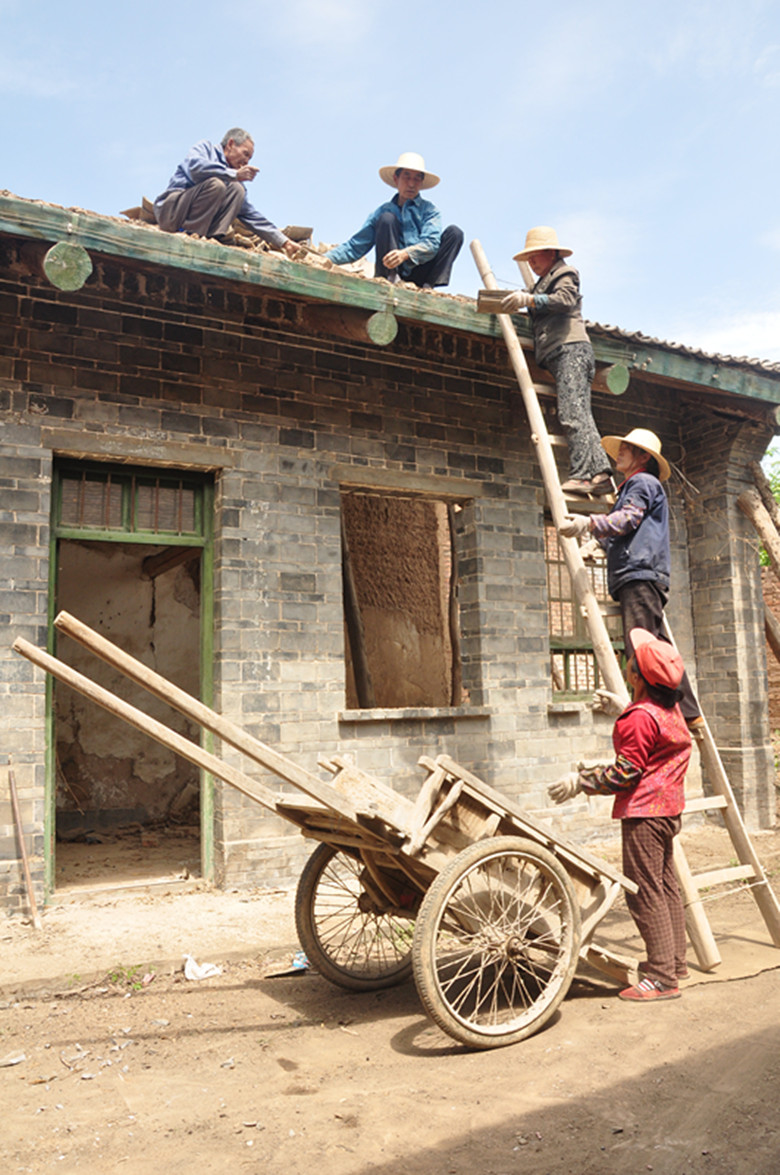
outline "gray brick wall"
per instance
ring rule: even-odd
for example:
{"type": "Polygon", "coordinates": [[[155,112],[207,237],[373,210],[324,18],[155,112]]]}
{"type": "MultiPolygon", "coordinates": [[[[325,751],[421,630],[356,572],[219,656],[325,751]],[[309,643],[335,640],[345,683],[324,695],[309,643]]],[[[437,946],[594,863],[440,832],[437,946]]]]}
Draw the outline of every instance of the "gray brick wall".
{"type": "MultiPolygon", "coordinates": [[[[611,831],[604,805],[549,812],[544,787],[580,757],[609,754],[611,723],[586,711],[551,715],[540,477],[501,344],[404,321],[391,348],[368,348],[304,332],[301,301],[96,258],[96,273],[81,292],[65,295],[26,273],[9,247],[0,292],[0,329],[8,342],[0,359],[0,475],[6,584],[0,595],[0,677],[3,762],[12,759],[25,784],[24,804],[37,844],[34,868],[38,897],[43,898],[45,687],[43,674],[9,652],[15,635],[45,646],[48,601],[50,485],[53,450],[95,457],[201,466],[216,469],[215,552],[215,685],[217,709],[315,773],[318,755],[351,753],[360,767],[411,796],[421,784],[418,756],[448,753],[530,808],[544,811],[569,833],[585,839],[611,831]],[[490,714],[338,722],[345,703],[339,500],[335,466],[357,469],[368,479],[441,477],[459,485],[466,505],[459,518],[464,680],[474,704],[490,714]]],[[[701,680],[714,679],[701,692],[733,760],[745,803],[755,823],[767,823],[767,764],[761,727],[761,667],[744,680],[737,668],[750,642],[758,646],[757,573],[732,502],[738,463],[763,451],[765,436],[745,428],[722,449],[730,474],[715,475],[706,415],[686,409],[674,389],[635,382],[621,399],[595,396],[595,414],[602,432],[623,432],[639,423],[660,433],[666,450],[704,490],[708,508],[685,511],[678,493],[673,503],[675,581],[670,613],[676,637],[701,680]],[[717,581],[708,568],[712,557],[723,558],[717,581]],[[734,542],[724,534],[723,517],[737,529],[734,542]],[[691,603],[697,622],[695,666],[691,603]],[[738,679],[736,694],[721,687],[738,679]]],[[[288,826],[231,789],[217,785],[215,799],[216,868],[219,882],[233,886],[275,885],[295,874],[311,847],[288,826]]],[[[11,911],[19,906],[19,877],[4,790],[0,788],[0,904],[11,911]]],[[[226,749],[224,756],[275,789],[277,783],[226,749]]]]}

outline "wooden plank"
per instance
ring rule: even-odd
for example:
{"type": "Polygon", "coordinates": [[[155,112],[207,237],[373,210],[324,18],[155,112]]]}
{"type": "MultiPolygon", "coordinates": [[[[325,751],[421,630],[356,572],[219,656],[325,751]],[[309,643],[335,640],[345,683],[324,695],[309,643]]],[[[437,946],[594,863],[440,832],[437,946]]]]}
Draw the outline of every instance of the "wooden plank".
{"type": "Polygon", "coordinates": [[[561,854],[578,863],[588,872],[600,876],[604,876],[619,882],[623,888],[633,892],[637,891],[635,884],[613,867],[584,850],[557,836],[552,829],[537,822],[515,802],[498,792],[446,755],[439,755],[434,762],[442,766],[455,778],[461,778],[479,795],[491,805],[494,811],[508,813],[523,828],[533,833],[534,838],[557,854],[561,854]]]}
{"type": "Polygon", "coordinates": [[[634,984],[639,977],[637,960],[618,954],[600,943],[593,942],[587,945],[580,950],[580,957],[591,966],[597,970],[616,980],[622,985],[628,986],[634,984]]]}
{"type": "Polygon", "coordinates": [[[189,761],[228,783],[248,797],[277,814],[276,796],[271,791],[192,742],[124,701],[50,655],[37,648],[22,638],[17,638],[12,645],[13,650],[111,713],[127,722],[189,761]]]}
{"type": "Polygon", "coordinates": [[[704,796],[691,799],[686,799],[683,816],[695,812],[722,809],[726,807],[728,802],[725,797],[721,795],[715,796],[704,796]]]}
{"type": "Polygon", "coordinates": [[[712,886],[740,880],[753,880],[755,876],[752,869],[749,865],[740,865],[711,870],[693,874],[694,883],[699,891],[712,886]]]}
{"type": "Polygon", "coordinates": [[[673,860],[685,912],[686,929],[696,954],[699,965],[706,971],[711,971],[721,963],[722,959],[700,898],[699,892],[678,837],[673,838],[673,860]]]}
{"type": "Polygon", "coordinates": [[[110,664],[138,684],[279,777],[295,786],[353,822],[357,820],[356,807],[330,786],[286,757],[261,742],[125,652],[68,613],[60,612],[54,622],[57,628],[110,664]]]}

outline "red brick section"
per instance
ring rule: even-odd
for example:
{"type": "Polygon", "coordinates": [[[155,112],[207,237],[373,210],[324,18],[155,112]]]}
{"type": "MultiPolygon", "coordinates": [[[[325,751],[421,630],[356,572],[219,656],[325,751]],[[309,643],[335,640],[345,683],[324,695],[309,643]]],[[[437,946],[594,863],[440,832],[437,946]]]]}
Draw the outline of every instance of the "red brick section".
{"type": "MultiPolygon", "coordinates": [[[[776,658],[768,642],[766,648],[769,690],[769,712],[770,726],[773,731],[780,729],[780,663],[776,658]]],[[[764,567],[762,571],[762,586],[764,601],[766,605],[780,622],[780,582],[770,568],[764,567]]]]}

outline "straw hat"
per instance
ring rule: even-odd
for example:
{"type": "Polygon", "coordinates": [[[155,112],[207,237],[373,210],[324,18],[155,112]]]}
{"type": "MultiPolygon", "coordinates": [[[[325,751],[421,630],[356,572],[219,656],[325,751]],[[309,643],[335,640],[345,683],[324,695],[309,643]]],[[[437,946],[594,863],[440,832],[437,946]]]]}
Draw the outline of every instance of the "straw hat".
{"type": "Polygon", "coordinates": [[[650,685],[662,686],[671,689],[677,689],[681,683],[684,671],[684,663],[677,649],[669,643],[661,640],[643,628],[634,628],[630,630],[629,637],[640,672],[650,685]]]}
{"type": "Polygon", "coordinates": [[[517,261],[526,261],[531,254],[549,249],[556,250],[561,257],[569,257],[573,251],[567,248],[563,248],[559,245],[556,231],[548,226],[538,226],[529,230],[527,234],[524,248],[512,258],[517,261]]]}
{"type": "Polygon", "coordinates": [[[615,436],[602,437],[601,444],[611,458],[615,460],[621,443],[623,442],[640,448],[655,458],[659,467],[659,476],[661,481],[667,480],[670,476],[670,467],[668,462],[661,454],[661,441],[651,430],[636,428],[623,437],[615,436]]]}
{"type": "Polygon", "coordinates": [[[397,163],[391,166],[384,166],[379,169],[379,175],[386,184],[395,187],[395,171],[404,169],[425,173],[421,188],[426,189],[436,186],[440,181],[440,177],[431,172],[427,171],[423,157],[415,152],[404,152],[399,157],[397,163]]]}

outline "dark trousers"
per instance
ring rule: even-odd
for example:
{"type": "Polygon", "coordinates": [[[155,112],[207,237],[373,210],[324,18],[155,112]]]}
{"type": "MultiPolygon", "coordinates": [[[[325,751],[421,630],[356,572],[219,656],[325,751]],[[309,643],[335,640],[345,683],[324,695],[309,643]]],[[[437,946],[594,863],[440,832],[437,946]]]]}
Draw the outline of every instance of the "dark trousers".
{"type": "Polygon", "coordinates": [[[375,245],[376,249],[375,276],[389,278],[396,275],[419,286],[445,286],[449,283],[453,264],[463,244],[464,235],[461,229],[456,226],[448,226],[443,230],[440,247],[435,256],[422,264],[413,266],[409,272],[401,273],[399,269],[388,269],[382,263],[382,258],[390,251],[405,247],[400,238],[401,224],[393,212],[383,212],[377,220],[375,245]]]}
{"type": "Polygon", "coordinates": [[[623,873],[638,885],[638,894],[626,894],[627,905],[645,944],[647,959],[639,968],[644,974],[666,987],[678,987],[678,976],[686,972],[686,945],[685,916],[673,866],[673,839],[680,831],[681,817],[628,817],[621,821],[622,831],[623,873]]]}
{"type": "Polygon", "coordinates": [[[567,440],[570,463],[569,478],[589,481],[602,472],[611,475],[611,468],[592,414],[591,401],[591,388],[595,373],[595,358],[590,342],[582,341],[565,344],[544,362],[544,366],[551,372],[556,382],[557,414],[567,440]]]}
{"type": "Polygon", "coordinates": [[[237,182],[226,182],[217,177],[212,177],[187,189],[172,191],[160,202],[155,204],[155,213],[159,227],[164,231],[171,232],[182,231],[204,237],[216,237],[227,233],[247,197],[243,185],[237,182]]]}
{"type": "MultiPolygon", "coordinates": [[[[617,597],[621,610],[626,653],[629,658],[633,653],[629,635],[632,628],[644,628],[662,641],[670,642],[663,629],[664,607],[668,598],[667,593],[651,580],[636,580],[628,583],[618,590],[617,597]]],[[[680,687],[682,691],[680,708],[685,719],[689,720],[701,716],[701,711],[685,671],[680,687]]]]}

